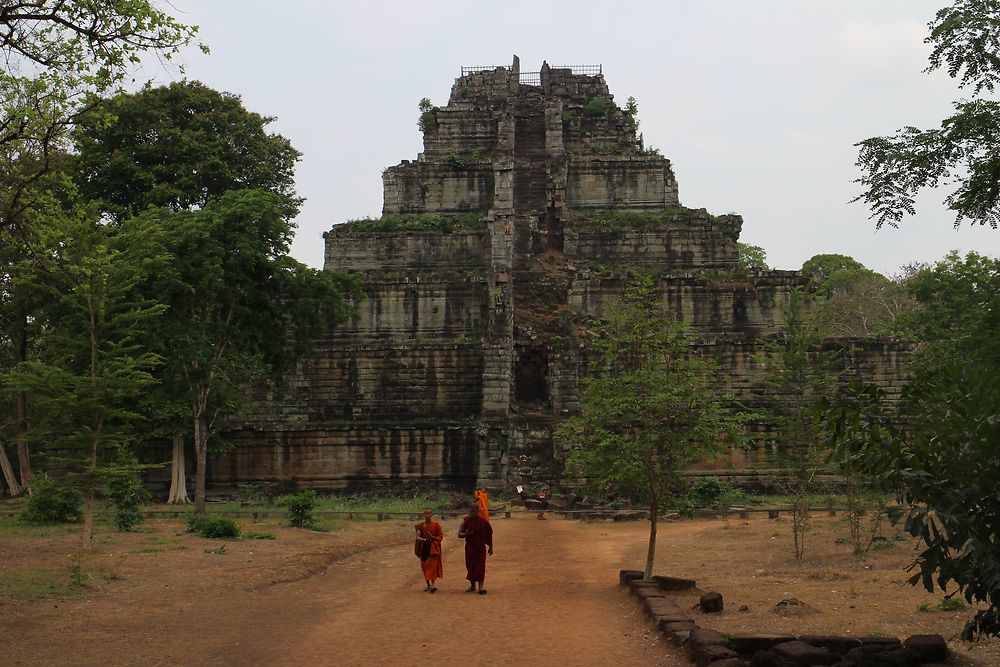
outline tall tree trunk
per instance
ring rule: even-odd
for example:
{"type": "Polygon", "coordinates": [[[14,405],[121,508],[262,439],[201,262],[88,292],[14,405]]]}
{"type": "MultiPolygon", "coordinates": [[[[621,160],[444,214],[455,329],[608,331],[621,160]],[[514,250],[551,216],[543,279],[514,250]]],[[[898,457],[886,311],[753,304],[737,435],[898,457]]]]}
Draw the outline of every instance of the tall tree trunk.
{"type": "Polygon", "coordinates": [[[196,460],[195,503],[195,514],[201,514],[205,513],[205,490],[207,455],[207,426],[204,418],[203,411],[197,411],[194,421],[194,433],[196,460]]]}
{"type": "Polygon", "coordinates": [[[94,488],[91,486],[86,489],[84,494],[85,498],[83,524],[82,545],[82,551],[86,552],[90,550],[92,541],[93,518],[94,500],[94,488]]]}
{"type": "Polygon", "coordinates": [[[650,524],[650,530],[647,555],[644,577],[647,580],[651,579],[655,558],[658,518],[658,498],[653,498],[650,503],[650,514],[649,518],[650,524]]]}
{"type": "MultiPolygon", "coordinates": [[[[33,475],[30,458],[30,452],[27,440],[26,392],[18,390],[16,398],[15,440],[17,445],[17,452],[20,477],[20,484],[30,495],[31,490],[30,485],[33,475]]],[[[18,349],[18,362],[27,362],[27,313],[23,309],[20,314],[18,349]]]]}
{"type": "Polygon", "coordinates": [[[21,489],[13,470],[4,446],[0,443],[0,468],[6,481],[11,496],[17,496],[21,494],[21,489]]]}
{"type": "Polygon", "coordinates": [[[185,504],[190,502],[186,487],[186,471],[184,451],[184,437],[180,434],[175,434],[172,438],[171,484],[167,502],[171,504],[185,504]]]}

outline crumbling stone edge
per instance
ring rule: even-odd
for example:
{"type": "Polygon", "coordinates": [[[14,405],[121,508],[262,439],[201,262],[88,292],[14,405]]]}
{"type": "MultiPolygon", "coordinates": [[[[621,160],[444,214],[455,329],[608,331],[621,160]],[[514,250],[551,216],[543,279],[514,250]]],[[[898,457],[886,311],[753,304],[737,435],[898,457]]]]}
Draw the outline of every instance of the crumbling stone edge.
{"type": "Polygon", "coordinates": [[[671,591],[690,590],[696,587],[695,580],[655,575],[651,580],[643,580],[643,571],[621,569],[618,582],[640,601],[647,615],[666,639],[684,648],[688,659],[698,667],[789,667],[820,665],[836,667],[853,667],[861,665],[914,666],[932,667],[948,658],[947,642],[939,635],[914,635],[903,641],[887,637],[849,637],[782,634],[724,634],[714,630],[703,628],[669,596],[671,591]]]}

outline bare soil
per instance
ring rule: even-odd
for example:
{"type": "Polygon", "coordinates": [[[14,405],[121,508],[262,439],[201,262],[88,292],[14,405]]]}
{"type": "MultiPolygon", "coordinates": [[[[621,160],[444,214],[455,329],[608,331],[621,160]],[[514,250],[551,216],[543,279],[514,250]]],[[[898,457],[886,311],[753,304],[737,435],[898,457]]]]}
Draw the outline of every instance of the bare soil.
{"type": "MultiPolygon", "coordinates": [[[[78,540],[76,530],[9,530],[0,536],[0,663],[7,665],[281,665],[462,664],[687,665],[681,650],[661,639],[617,581],[619,568],[641,569],[645,556],[648,523],[583,523],[552,517],[543,522],[531,514],[494,519],[496,553],[487,566],[486,595],[467,594],[457,520],[445,520],[444,577],[436,594],[424,593],[418,560],[412,554],[412,524],[402,521],[349,523],[341,530],[323,533],[285,528],[274,521],[243,525],[244,530],[273,532],[276,540],[210,541],[185,533],[180,522],[156,521],[129,535],[100,531],[95,551],[82,559],[83,586],[69,586],[78,540]]],[[[805,560],[794,561],[788,521],[716,519],[661,524],[656,573],[695,578],[701,590],[722,592],[726,607],[720,616],[690,612],[700,625],[725,631],[905,636],[937,632],[952,640],[973,610],[918,612],[921,604],[935,609],[942,598],[905,584],[914,544],[899,541],[860,560],[835,540],[848,532],[838,519],[821,517],[809,535],[805,560]],[[774,614],[775,604],[792,596],[804,603],[796,616],[774,614]]],[[[998,643],[966,644],[953,639],[951,665],[1000,665],[998,643]]],[[[685,607],[697,604],[697,593],[680,596],[685,607]]]]}

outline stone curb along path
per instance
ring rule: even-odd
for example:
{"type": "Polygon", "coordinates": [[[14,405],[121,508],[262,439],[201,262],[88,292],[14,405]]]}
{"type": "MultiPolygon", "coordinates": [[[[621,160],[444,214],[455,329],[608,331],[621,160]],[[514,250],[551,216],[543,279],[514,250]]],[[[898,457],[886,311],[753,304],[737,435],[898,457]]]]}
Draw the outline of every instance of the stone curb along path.
{"type": "Polygon", "coordinates": [[[819,666],[842,667],[934,667],[948,658],[947,642],[939,635],[914,635],[903,641],[889,637],[866,637],[858,638],[831,636],[779,634],[739,634],[725,635],[714,630],[702,628],[668,596],[671,591],[689,590],[697,587],[694,580],[660,576],[645,581],[644,573],[636,570],[620,570],[619,583],[641,602],[647,615],[667,639],[685,648],[688,659],[698,667],[808,667],[819,666]]]}

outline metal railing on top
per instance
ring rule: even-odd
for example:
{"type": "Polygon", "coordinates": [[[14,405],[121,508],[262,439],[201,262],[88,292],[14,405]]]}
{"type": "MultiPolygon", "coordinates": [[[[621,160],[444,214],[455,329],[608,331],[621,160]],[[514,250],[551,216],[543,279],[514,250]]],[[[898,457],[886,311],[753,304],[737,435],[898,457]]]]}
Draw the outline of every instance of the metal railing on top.
{"type": "Polygon", "coordinates": [[[592,64],[590,65],[552,65],[550,69],[569,69],[573,75],[597,76],[602,74],[602,64],[592,64]]]}
{"type": "MultiPolygon", "coordinates": [[[[559,65],[549,66],[553,69],[569,69],[573,75],[597,76],[602,74],[602,64],[591,64],[589,65],[559,65]]],[[[496,65],[491,65],[487,66],[461,66],[461,76],[483,72],[491,72],[499,69],[510,70],[512,66],[496,65]]],[[[526,83],[525,78],[533,76],[537,78],[540,74],[537,72],[520,72],[520,83],[526,83]]],[[[537,83],[527,83],[527,85],[540,85],[537,83]]]]}
{"type": "Polygon", "coordinates": [[[499,69],[511,70],[510,66],[493,65],[489,66],[461,66],[461,75],[464,76],[471,74],[482,72],[490,72],[499,69]]]}

